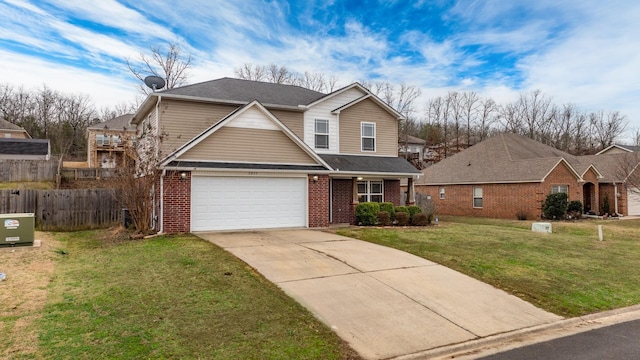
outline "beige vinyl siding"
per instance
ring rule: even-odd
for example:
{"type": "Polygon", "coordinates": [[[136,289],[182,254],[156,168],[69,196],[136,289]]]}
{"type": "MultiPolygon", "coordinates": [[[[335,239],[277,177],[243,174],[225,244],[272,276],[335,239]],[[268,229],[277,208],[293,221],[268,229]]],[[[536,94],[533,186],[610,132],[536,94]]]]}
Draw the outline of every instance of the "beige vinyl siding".
{"type": "Polygon", "coordinates": [[[179,160],[197,160],[274,163],[303,164],[316,164],[315,161],[281,131],[277,130],[250,129],[246,128],[222,127],[181,156],[179,160]]]}
{"type": "Polygon", "coordinates": [[[162,154],[168,154],[184,144],[211,126],[219,121],[237,108],[236,106],[184,101],[167,100],[163,99],[160,106],[161,114],[160,113],[161,133],[163,135],[162,150],[162,154]]]}
{"type": "Polygon", "coordinates": [[[366,99],[342,111],[339,116],[340,153],[345,154],[360,154],[384,156],[397,156],[398,120],[392,115],[377,104],[372,100],[366,99]],[[375,152],[367,151],[361,151],[361,122],[368,122],[376,124],[375,152]]]}
{"type": "Polygon", "coordinates": [[[281,110],[272,110],[268,110],[275,116],[297,136],[302,140],[304,133],[304,121],[302,112],[296,112],[281,110]]]}

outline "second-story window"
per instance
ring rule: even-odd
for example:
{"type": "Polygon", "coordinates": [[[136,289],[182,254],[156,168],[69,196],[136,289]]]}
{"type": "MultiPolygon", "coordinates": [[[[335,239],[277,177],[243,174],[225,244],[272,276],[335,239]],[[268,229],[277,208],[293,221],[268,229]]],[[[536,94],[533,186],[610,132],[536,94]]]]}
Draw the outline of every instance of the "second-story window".
{"type": "Polygon", "coordinates": [[[361,136],[362,142],[361,140],[362,145],[361,150],[364,151],[375,151],[375,136],[376,134],[375,123],[370,123],[363,122],[361,125],[361,136]]]}
{"type": "Polygon", "coordinates": [[[316,149],[329,149],[329,121],[321,119],[316,119],[314,124],[315,146],[316,149]]]}
{"type": "Polygon", "coordinates": [[[106,135],[105,135],[100,134],[96,135],[96,144],[99,146],[108,146],[110,143],[110,136],[106,135]]]}

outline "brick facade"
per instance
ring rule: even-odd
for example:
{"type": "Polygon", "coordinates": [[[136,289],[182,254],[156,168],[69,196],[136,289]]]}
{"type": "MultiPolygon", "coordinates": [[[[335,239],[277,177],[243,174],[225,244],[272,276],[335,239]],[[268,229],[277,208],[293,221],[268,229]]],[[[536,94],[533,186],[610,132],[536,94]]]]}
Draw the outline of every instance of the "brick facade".
{"type": "Polygon", "coordinates": [[[181,172],[173,171],[168,171],[164,177],[163,212],[162,211],[163,232],[168,233],[185,233],[190,232],[191,188],[191,172],[185,172],[186,176],[184,180],[179,177],[181,172]]]}
{"type": "Polygon", "coordinates": [[[395,207],[396,206],[405,205],[401,203],[401,197],[400,180],[384,180],[384,201],[393,203],[395,207]]]}
{"type": "MultiPolygon", "coordinates": [[[[600,184],[599,188],[600,198],[600,202],[601,210],[606,198],[608,200],[609,206],[609,210],[610,214],[614,214],[616,210],[615,188],[613,184],[600,184]]],[[[617,190],[618,194],[617,203],[618,207],[617,209],[618,213],[624,216],[628,216],[627,195],[627,191],[626,186],[622,185],[617,185],[617,190]]]]}
{"type": "Polygon", "coordinates": [[[317,182],[313,180],[313,175],[308,175],[308,223],[310,228],[317,227],[328,227],[329,223],[329,182],[330,180],[328,175],[318,175],[318,179],[317,182]]]}
{"type": "MultiPolygon", "coordinates": [[[[578,200],[583,202],[583,183],[578,181],[576,177],[562,162],[548,174],[544,182],[519,183],[507,184],[448,185],[444,185],[445,192],[444,199],[440,199],[439,194],[440,185],[415,185],[416,192],[432,196],[438,214],[449,215],[486,217],[516,219],[520,213],[530,219],[540,219],[542,212],[542,206],[553,185],[569,185],[569,201],[578,200]],[[476,186],[482,188],[482,207],[473,208],[473,190],[476,186]]],[[[596,181],[594,188],[598,188],[597,179],[588,179],[596,181]]]]}
{"type": "Polygon", "coordinates": [[[355,221],[354,213],[352,203],[353,186],[352,179],[332,179],[332,223],[336,224],[345,223],[353,224],[355,221]]]}

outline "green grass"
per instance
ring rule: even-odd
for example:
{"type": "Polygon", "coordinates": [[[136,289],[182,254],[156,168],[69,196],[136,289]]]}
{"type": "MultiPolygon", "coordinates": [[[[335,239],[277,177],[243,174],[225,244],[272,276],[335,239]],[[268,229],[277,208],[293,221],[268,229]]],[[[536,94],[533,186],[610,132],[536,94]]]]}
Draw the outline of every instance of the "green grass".
{"type": "Polygon", "coordinates": [[[97,231],[56,234],[62,245],[56,252],[56,267],[43,317],[38,323],[39,331],[38,357],[61,359],[204,359],[336,359],[356,356],[334,333],[276,287],[236,258],[210,243],[189,235],[157,238],[139,241],[99,241],[97,231]]]}
{"type": "Polygon", "coordinates": [[[339,229],[338,233],[406,251],[446,266],[493,285],[522,298],[542,308],[560,315],[572,317],[636,304],[640,304],[640,220],[560,222],[553,222],[553,234],[531,233],[531,222],[474,218],[441,218],[439,225],[420,229],[368,228],[339,229]],[[598,241],[597,228],[599,224],[603,225],[605,242],[598,241]]]}

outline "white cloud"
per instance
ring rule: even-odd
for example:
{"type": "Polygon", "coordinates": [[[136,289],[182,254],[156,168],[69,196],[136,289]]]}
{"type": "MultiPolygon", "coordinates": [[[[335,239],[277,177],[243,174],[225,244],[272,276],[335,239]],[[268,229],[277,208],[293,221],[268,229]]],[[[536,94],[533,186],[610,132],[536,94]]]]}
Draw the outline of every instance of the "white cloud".
{"type": "Polygon", "coordinates": [[[24,55],[6,51],[0,49],[0,66],[3,70],[2,82],[29,88],[39,88],[45,84],[52,89],[71,94],[89,94],[97,108],[105,106],[113,106],[120,103],[128,103],[134,100],[136,95],[135,85],[130,80],[123,78],[115,78],[99,74],[95,72],[49,62],[24,55]]]}

